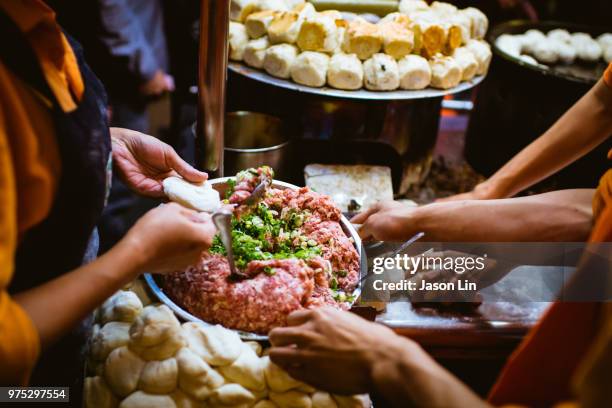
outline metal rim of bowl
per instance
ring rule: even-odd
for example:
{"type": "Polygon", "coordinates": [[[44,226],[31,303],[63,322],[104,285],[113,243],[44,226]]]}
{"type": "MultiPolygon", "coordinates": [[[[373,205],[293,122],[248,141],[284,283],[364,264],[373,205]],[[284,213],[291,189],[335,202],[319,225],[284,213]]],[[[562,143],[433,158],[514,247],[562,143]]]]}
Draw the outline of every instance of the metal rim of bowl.
{"type": "Polygon", "coordinates": [[[290,141],[291,140],[288,140],[284,142],[273,146],[260,148],[251,149],[239,148],[224,147],[224,150],[232,152],[249,154],[252,153],[263,153],[272,151],[280,149],[289,145],[290,141]]]}
{"type": "MultiPolygon", "coordinates": [[[[159,301],[167,306],[176,314],[184,320],[201,323],[207,326],[214,326],[215,324],[200,319],[178,305],[166,295],[162,288],[158,284],[153,274],[145,273],[144,279],[152,293],[159,301]]],[[[345,216],[341,215],[340,223],[344,232],[354,240],[353,243],[359,256],[360,263],[367,262],[365,259],[365,254],[361,240],[357,231],[345,216]]],[[[227,328],[238,334],[244,341],[268,341],[268,336],[255,333],[227,328]]],[[[351,308],[360,297],[362,288],[361,277],[360,275],[356,288],[351,294],[355,298],[350,304],[351,308]]],[[[284,189],[299,189],[300,187],[289,183],[273,180],[272,186],[284,189]]],[[[210,180],[211,185],[223,184],[236,177],[225,177],[210,180]]]]}

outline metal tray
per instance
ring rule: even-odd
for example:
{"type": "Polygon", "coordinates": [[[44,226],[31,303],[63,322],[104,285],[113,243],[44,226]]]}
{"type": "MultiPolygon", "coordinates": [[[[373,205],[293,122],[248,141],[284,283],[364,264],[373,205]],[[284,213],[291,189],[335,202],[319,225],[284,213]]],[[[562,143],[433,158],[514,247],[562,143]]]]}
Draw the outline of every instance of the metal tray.
{"type": "MultiPolygon", "coordinates": [[[[178,305],[166,295],[161,287],[158,283],[156,275],[146,273],[144,278],[152,293],[158,300],[166,305],[181,318],[186,321],[200,322],[210,326],[211,324],[193,315],[178,305]]],[[[363,249],[361,240],[356,230],[346,217],[342,214],[340,223],[345,233],[349,236],[353,238],[355,247],[360,257],[361,273],[363,273],[363,268],[367,268],[367,264],[365,252],[363,249]]],[[[244,340],[263,341],[268,341],[268,336],[255,333],[237,330],[233,330],[244,340]]],[[[227,186],[227,181],[235,177],[225,177],[214,179],[209,181],[213,187],[223,195],[227,186]]],[[[274,180],[272,183],[272,187],[280,189],[298,189],[299,187],[285,182],[274,180]]],[[[351,306],[358,300],[361,293],[361,279],[353,292],[354,300],[351,306]]]]}
{"type": "Polygon", "coordinates": [[[441,90],[430,88],[414,91],[403,90],[387,91],[371,91],[363,89],[353,91],[341,90],[328,87],[315,88],[298,84],[289,80],[274,77],[269,75],[265,72],[245,65],[237,62],[230,62],[228,65],[229,69],[234,72],[260,82],[294,91],[323,96],[349,99],[370,100],[409,100],[414,99],[437,98],[471,89],[477,85],[483,80],[485,76],[478,76],[469,81],[463,82],[453,88],[446,90],[441,90]]]}

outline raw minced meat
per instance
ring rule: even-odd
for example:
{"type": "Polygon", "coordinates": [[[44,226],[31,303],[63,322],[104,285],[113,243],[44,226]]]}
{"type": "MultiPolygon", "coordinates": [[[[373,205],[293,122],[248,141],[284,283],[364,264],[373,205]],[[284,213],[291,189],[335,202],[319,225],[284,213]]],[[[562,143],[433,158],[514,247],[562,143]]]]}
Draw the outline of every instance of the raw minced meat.
{"type": "MultiPolygon", "coordinates": [[[[210,254],[205,254],[199,264],[164,277],[164,287],[169,296],[191,313],[206,321],[249,332],[266,333],[274,327],[285,325],[287,315],[298,309],[320,307],[326,305],[348,310],[352,292],[359,281],[359,257],[353,242],[344,232],[340,224],[341,213],[329,197],[305,188],[284,190],[269,188],[262,202],[255,206],[238,205],[234,214],[233,227],[233,246],[236,263],[249,278],[237,281],[231,280],[229,267],[222,244],[217,239],[210,254]]],[[[271,177],[271,168],[260,168],[240,171],[228,201],[242,202],[264,177],[271,177]]]]}

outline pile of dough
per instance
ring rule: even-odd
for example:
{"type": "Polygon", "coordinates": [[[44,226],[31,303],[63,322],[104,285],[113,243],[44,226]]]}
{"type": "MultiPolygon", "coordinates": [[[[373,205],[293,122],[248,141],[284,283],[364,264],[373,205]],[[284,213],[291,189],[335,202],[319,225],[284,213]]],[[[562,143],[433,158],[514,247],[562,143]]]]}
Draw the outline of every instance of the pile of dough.
{"type": "Polygon", "coordinates": [[[269,10],[265,10],[249,15],[244,23],[248,34],[252,39],[256,39],[267,35],[268,28],[275,17],[279,15],[278,11],[269,10]]]}
{"type": "Polygon", "coordinates": [[[363,63],[364,77],[364,84],[366,88],[370,90],[385,91],[393,90],[399,88],[399,70],[397,62],[387,54],[377,53],[363,63]]]}
{"type": "Polygon", "coordinates": [[[361,18],[357,18],[347,24],[348,26],[345,32],[342,47],[343,51],[349,54],[355,54],[359,59],[364,60],[368,59],[380,51],[383,44],[383,39],[378,26],[367,21],[361,18]]]}
{"type": "Polygon", "coordinates": [[[121,290],[116,293],[107,300],[98,310],[98,319],[101,324],[113,321],[122,322],[133,322],[143,309],[143,305],[140,299],[134,292],[121,290]]]}
{"type": "Polygon", "coordinates": [[[257,68],[262,68],[264,63],[265,55],[267,49],[270,45],[267,35],[260,38],[249,41],[245,47],[243,57],[246,64],[252,67],[257,68]]]}
{"type": "Polygon", "coordinates": [[[388,22],[383,24],[379,24],[381,34],[383,38],[383,48],[385,53],[398,60],[411,53],[414,46],[414,34],[404,25],[398,22],[388,22]]]}
{"type": "Polygon", "coordinates": [[[477,40],[469,40],[466,46],[474,55],[478,63],[477,75],[484,75],[488,70],[492,57],[492,53],[489,45],[485,41],[477,40]]]}
{"type": "Polygon", "coordinates": [[[242,61],[243,57],[244,49],[249,39],[247,31],[243,24],[231,21],[230,23],[229,30],[228,38],[229,44],[229,58],[238,61],[242,61]]]}
{"type": "Polygon", "coordinates": [[[301,50],[306,51],[326,52],[330,53],[339,48],[340,44],[340,40],[335,16],[325,13],[317,13],[314,15],[307,17],[301,25],[297,39],[297,45],[301,50]]]}
{"type": "Polygon", "coordinates": [[[294,63],[298,53],[298,49],[294,45],[288,44],[277,44],[267,48],[264,59],[263,67],[267,73],[273,76],[286,79],[290,77],[292,65],[294,63]]]}
{"type": "MultiPolygon", "coordinates": [[[[84,408],[196,408],[204,406],[214,408],[240,407],[269,408],[295,407],[316,408],[371,408],[371,402],[367,396],[338,396],[319,391],[308,385],[296,380],[278,366],[271,362],[260,344],[255,342],[242,342],[236,333],[222,327],[192,322],[181,324],[167,307],[153,304],[139,310],[132,323],[112,320],[101,326],[96,324],[90,344],[88,361],[102,362],[102,369],[84,380],[84,408]],[[184,339],[179,349],[165,347],[167,340],[177,338],[184,339]]],[[[116,294],[103,305],[111,311],[121,298],[126,298],[124,294],[116,294]]],[[[108,318],[125,318],[123,313],[103,313],[99,309],[98,318],[104,314],[108,318]]]]}
{"type": "Polygon", "coordinates": [[[433,59],[429,61],[432,73],[431,86],[442,89],[448,89],[458,85],[461,81],[462,72],[454,58],[441,55],[436,55],[433,59]]]}
{"type": "Polygon", "coordinates": [[[431,69],[427,60],[421,56],[415,55],[408,55],[400,60],[398,63],[398,67],[400,80],[400,88],[408,90],[417,90],[426,88],[431,83],[431,69]]]}
{"type": "Polygon", "coordinates": [[[289,12],[280,13],[273,18],[268,27],[268,34],[271,44],[277,44],[284,43],[293,44],[296,42],[303,22],[308,18],[316,15],[316,11],[311,3],[305,3],[305,4],[289,12]]]}
{"type": "Polygon", "coordinates": [[[327,81],[333,88],[348,90],[355,90],[361,88],[363,85],[363,78],[364,76],[362,63],[355,54],[347,54],[339,53],[333,55],[330,60],[327,75],[327,81]]]}
{"type": "Polygon", "coordinates": [[[213,212],[221,206],[220,194],[214,189],[210,183],[206,182],[198,184],[189,182],[179,177],[172,176],[162,180],[163,188],[166,195],[170,200],[197,211],[213,212]]]}
{"type": "Polygon", "coordinates": [[[461,47],[454,50],[453,57],[461,70],[461,81],[468,81],[472,79],[476,74],[478,70],[478,62],[475,57],[473,53],[467,47],[461,47]]]}
{"type": "Polygon", "coordinates": [[[308,51],[304,51],[296,58],[291,68],[291,77],[294,82],[304,85],[314,87],[320,87],[325,86],[330,57],[328,55],[318,52],[308,51]]]}

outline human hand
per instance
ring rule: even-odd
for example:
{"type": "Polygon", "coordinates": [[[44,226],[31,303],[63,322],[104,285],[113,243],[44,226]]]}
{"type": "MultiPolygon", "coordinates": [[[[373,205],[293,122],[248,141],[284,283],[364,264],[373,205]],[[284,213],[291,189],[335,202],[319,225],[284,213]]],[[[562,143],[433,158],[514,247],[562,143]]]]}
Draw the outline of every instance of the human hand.
{"type": "Polygon", "coordinates": [[[503,195],[498,193],[495,188],[492,182],[487,180],[475,186],[471,191],[442,198],[436,200],[436,202],[460,201],[465,200],[483,200],[505,198],[503,195]]]}
{"type": "Polygon", "coordinates": [[[128,232],[120,244],[132,246],[134,255],[139,256],[140,270],[155,273],[170,272],[180,270],[197,262],[203,252],[211,246],[216,230],[209,214],[196,212],[174,203],[160,205],[146,213],[128,232]]]}
{"type": "Polygon", "coordinates": [[[362,224],[358,231],[362,239],[367,239],[371,238],[383,241],[403,241],[414,235],[417,231],[414,222],[416,207],[409,206],[396,201],[386,201],[377,203],[365,211],[352,218],[351,222],[355,224],[362,224]]]}
{"type": "Polygon", "coordinates": [[[174,78],[160,70],[158,70],[149,80],[141,85],[139,91],[145,96],[152,96],[150,97],[158,96],[166,92],[170,92],[175,89],[174,78]]]}
{"type": "Polygon", "coordinates": [[[271,344],[270,357],[273,362],[282,367],[293,377],[320,389],[344,395],[365,393],[371,391],[373,386],[372,374],[375,365],[396,362],[398,356],[417,344],[398,336],[389,328],[366,320],[351,313],[331,308],[321,308],[312,310],[299,310],[288,316],[288,327],[275,328],[268,334],[271,344]]]}
{"type": "Polygon", "coordinates": [[[171,146],[155,138],[136,131],[120,128],[111,128],[112,145],[114,165],[118,172],[120,177],[132,190],[144,195],[154,197],[164,197],[162,182],[166,177],[179,175],[190,182],[204,182],[208,177],[206,173],[198,171],[182,159],[171,146]]]}

